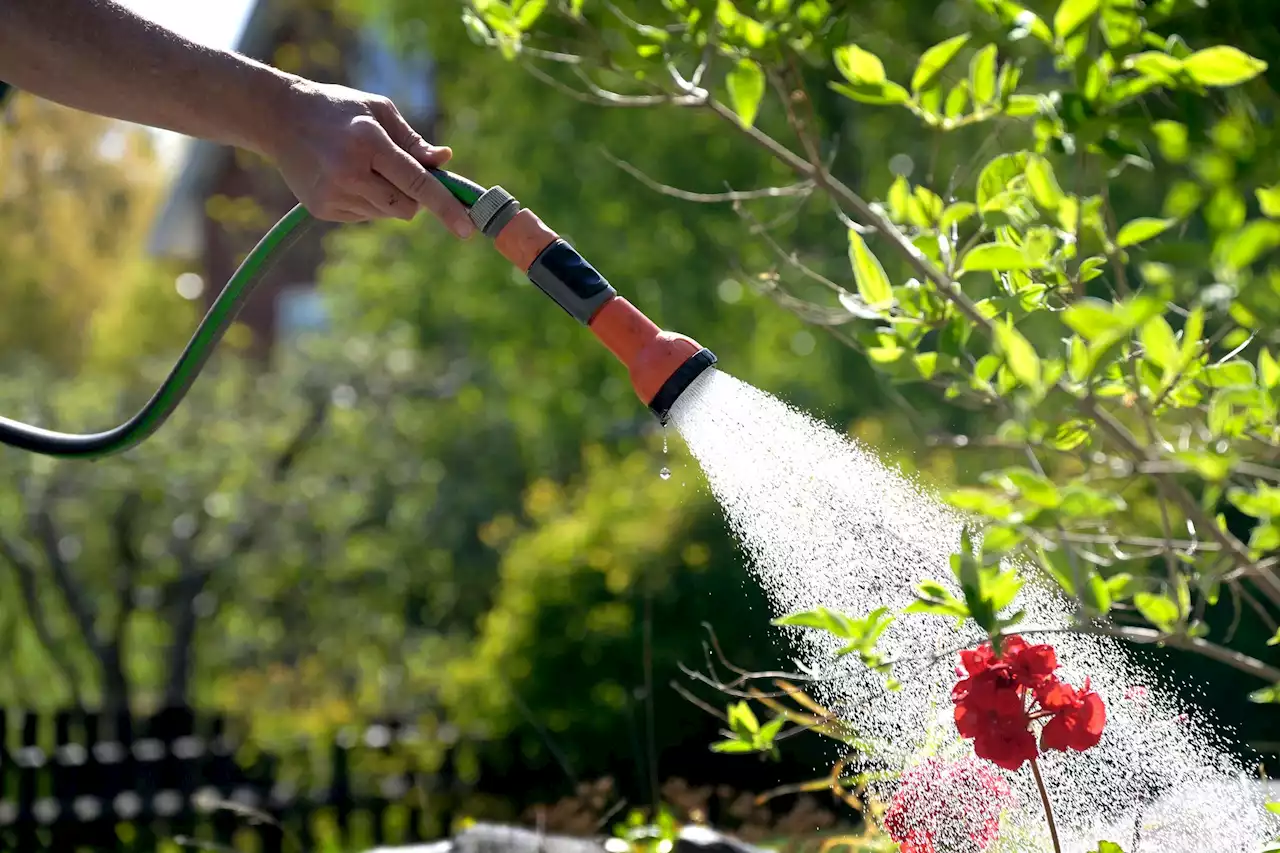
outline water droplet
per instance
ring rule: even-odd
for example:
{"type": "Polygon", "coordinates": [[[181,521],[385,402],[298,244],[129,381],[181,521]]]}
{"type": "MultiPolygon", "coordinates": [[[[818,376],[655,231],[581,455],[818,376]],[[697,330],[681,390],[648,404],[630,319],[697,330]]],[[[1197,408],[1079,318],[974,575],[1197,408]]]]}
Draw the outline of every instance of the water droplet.
{"type": "Polygon", "coordinates": [[[664,455],[668,453],[668,436],[667,427],[663,424],[663,451],[664,455]]]}
{"type": "Polygon", "coordinates": [[[673,475],[670,469],[664,466],[659,473],[660,477],[664,480],[668,480],[673,475]]]}

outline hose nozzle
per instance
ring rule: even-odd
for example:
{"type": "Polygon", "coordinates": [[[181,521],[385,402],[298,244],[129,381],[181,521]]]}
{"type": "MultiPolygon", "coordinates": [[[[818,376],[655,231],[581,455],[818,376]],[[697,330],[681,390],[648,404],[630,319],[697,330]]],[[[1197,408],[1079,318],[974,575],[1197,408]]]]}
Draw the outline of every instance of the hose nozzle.
{"type": "Polygon", "coordinates": [[[616,296],[603,305],[589,323],[590,330],[627,368],[635,392],[664,424],[675,401],[703,371],[716,363],[716,355],[689,337],[661,329],[623,297],[616,296]]]}
{"type": "Polygon", "coordinates": [[[475,226],[492,239],[500,253],[529,276],[530,280],[569,314],[587,327],[627,367],[635,392],[664,425],[675,402],[699,374],[717,362],[713,353],[688,337],[663,330],[626,300],[566,241],[499,186],[486,190],[469,210],[475,226]]]}

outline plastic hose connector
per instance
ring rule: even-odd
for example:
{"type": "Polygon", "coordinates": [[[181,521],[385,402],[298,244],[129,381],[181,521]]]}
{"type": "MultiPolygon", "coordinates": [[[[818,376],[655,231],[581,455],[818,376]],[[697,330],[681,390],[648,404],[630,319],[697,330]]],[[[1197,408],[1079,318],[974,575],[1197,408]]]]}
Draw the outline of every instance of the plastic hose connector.
{"type": "Polygon", "coordinates": [[[495,186],[484,192],[468,210],[468,215],[478,230],[493,239],[522,208],[513,196],[500,186],[495,186]]]}

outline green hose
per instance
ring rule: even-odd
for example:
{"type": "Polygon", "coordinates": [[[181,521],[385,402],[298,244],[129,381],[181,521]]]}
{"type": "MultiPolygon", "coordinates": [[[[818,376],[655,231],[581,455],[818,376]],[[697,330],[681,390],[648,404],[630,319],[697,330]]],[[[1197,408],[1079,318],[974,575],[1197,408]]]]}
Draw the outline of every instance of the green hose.
{"type": "MultiPolygon", "coordinates": [[[[44,455],[65,458],[93,459],[121,453],[137,445],[154,433],[172,414],[183,399],[227,330],[235,320],[249,296],[262,281],[274,262],[311,229],[316,220],[299,204],[275,224],[243,261],[212,305],[167,378],[147,404],[128,421],[112,429],[94,434],[67,434],[48,430],[0,417],[0,444],[44,455]]],[[[464,206],[471,207],[485,190],[467,179],[447,171],[432,169],[432,173],[464,206]]]]}

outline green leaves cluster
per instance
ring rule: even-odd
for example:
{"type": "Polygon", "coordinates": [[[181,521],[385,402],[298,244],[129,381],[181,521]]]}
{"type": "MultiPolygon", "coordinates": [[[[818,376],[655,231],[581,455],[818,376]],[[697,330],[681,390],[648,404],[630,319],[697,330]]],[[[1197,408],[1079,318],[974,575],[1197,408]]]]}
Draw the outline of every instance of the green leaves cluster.
{"type": "Polygon", "coordinates": [[[714,752],[729,753],[763,752],[777,758],[778,752],[774,740],[781,730],[787,719],[782,715],[761,724],[748,702],[743,701],[729,705],[727,712],[729,729],[725,734],[727,739],[712,743],[711,748],[714,752]]]}

